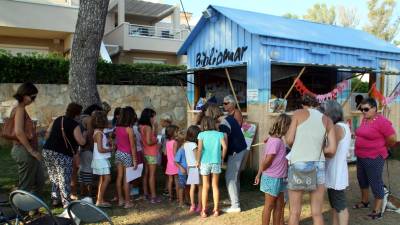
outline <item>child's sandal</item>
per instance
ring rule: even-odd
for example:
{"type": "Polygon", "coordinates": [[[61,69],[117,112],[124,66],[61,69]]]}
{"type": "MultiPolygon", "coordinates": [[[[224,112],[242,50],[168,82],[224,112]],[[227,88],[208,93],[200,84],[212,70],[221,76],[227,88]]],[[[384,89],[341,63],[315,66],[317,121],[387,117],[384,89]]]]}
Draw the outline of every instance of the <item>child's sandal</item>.
{"type": "Polygon", "coordinates": [[[213,211],[213,215],[214,217],[218,217],[220,214],[218,209],[214,210],[213,211]]]}
{"type": "Polygon", "coordinates": [[[203,211],[203,209],[200,213],[201,218],[207,218],[208,215],[207,215],[206,211],[203,211]]]}

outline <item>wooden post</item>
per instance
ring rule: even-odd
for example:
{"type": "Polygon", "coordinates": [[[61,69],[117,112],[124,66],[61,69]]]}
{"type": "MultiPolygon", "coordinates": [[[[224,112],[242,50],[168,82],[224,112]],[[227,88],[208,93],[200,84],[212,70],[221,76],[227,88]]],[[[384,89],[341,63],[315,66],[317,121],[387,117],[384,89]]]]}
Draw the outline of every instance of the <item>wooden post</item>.
{"type": "Polygon", "coordinates": [[[192,110],[192,108],[189,100],[185,89],[183,85],[181,80],[179,80],[181,88],[184,90],[186,99],[188,105],[190,110],[192,110]]]}
{"type": "Polygon", "coordinates": [[[241,110],[239,104],[234,88],[231,80],[230,75],[227,68],[225,68],[225,72],[231,88],[231,90],[235,99],[236,103],[237,106],[239,111],[241,112],[241,110]]]}
{"type": "Polygon", "coordinates": [[[295,79],[292,85],[284,97],[285,101],[286,100],[288,96],[289,96],[295,85],[298,79],[300,79],[300,78],[303,74],[306,68],[307,67],[303,67],[302,69],[295,79]]]}

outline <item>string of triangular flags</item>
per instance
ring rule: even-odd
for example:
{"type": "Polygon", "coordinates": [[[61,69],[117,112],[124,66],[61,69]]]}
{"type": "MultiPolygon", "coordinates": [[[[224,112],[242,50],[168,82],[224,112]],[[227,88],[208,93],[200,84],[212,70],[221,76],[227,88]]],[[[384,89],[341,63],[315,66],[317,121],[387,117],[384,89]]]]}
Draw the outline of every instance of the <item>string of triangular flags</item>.
{"type": "Polygon", "coordinates": [[[336,99],[338,94],[342,92],[348,87],[349,83],[347,80],[345,80],[337,84],[335,88],[331,91],[327,93],[323,94],[317,94],[309,90],[300,79],[296,79],[295,83],[295,87],[298,92],[302,95],[306,95],[306,94],[314,97],[321,103],[327,100],[336,99]]]}
{"type": "Polygon", "coordinates": [[[392,103],[399,95],[400,97],[400,90],[396,90],[391,96],[387,97],[386,97],[377,89],[376,84],[377,83],[374,83],[371,88],[371,92],[372,96],[376,99],[383,105],[388,105],[392,103]]]}

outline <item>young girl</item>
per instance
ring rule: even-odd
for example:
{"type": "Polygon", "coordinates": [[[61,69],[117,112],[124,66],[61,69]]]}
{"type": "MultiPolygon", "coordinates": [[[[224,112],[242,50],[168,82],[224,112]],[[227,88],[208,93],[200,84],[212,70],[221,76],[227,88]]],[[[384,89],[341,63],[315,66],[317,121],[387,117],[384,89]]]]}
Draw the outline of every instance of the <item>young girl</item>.
{"type": "Polygon", "coordinates": [[[185,199],[186,201],[188,195],[187,188],[187,180],[188,176],[187,175],[187,163],[185,153],[185,151],[183,147],[183,143],[185,142],[186,134],[184,130],[180,130],[177,135],[178,149],[177,153],[175,154],[174,163],[175,161],[177,168],[178,166],[178,195],[177,193],[178,199],[179,207],[185,207],[185,199]]]}
{"type": "Polygon", "coordinates": [[[94,132],[93,137],[94,141],[93,154],[93,158],[91,166],[93,170],[93,174],[99,175],[100,178],[98,188],[98,192],[97,197],[96,206],[103,207],[111,207],[111,203],[104,201],[104,194],[109,183],[111,178],[110,175],[110,168],[111,166],[109,160],[113,147],[114,146],[108,146],[108,140],[106,136],[103,132],[104,128],[108,127],[108,120],[105,112],[101,111],[95,111],[93,114],[93,122],[94,132]]]}
{"type": "Polygon", "coordinates": [[[137,159],[136,142],[134,132],[132,128],[133,125],[136,121],[136,113],[132,107],[124,107],[122,111],[120,118],[115,129],[117,150],[115,156],[115,162],[117,166],[117,174],[116,185],[118,197],[118,206],[124,206],[124,208],[131,208],[133,205],[130,199],[130,191],[129,184],[126,180],[126,168],[129,167],[137,168],[137,159]]]}
{"type": "MultiPolygon", "coordinates": [[[[200,133],[200,128],[197,126],[193,125],[188,128],[186,135],[186,141],[183,146],[185,153],[186,160],[188,169],[187,170],[189,175],[189,170],[197,170],[198,173],[198,168],[196,167],[197,161],[196,162],[197,142],[198,142],[197,138],[199,133],[200,133]]],[[[196,183],[188,183],[189,186],[190,184],[190,201],[191,203],[190,212],[200,212],[201,210],[201,200],[202,186],[199,181],[196,183]],[[196,206],[195,201],[195,197],[196,187],[198,190],[198,195],[197,197],[198,201],[197,209],[196,206]]]]}
{"type": "Polygon", "coordinates": [[[142,139],[144,153],[145,163],[145,168],[143,180],[143,187],[145,196],[148,196],[148,187],[150,187],[150,193],[151,197],[150,202],[153,203],[158,203],[162,200],[156,196],[156,176],[155,176],[157,165],[157,158],[159,146],[157,140],[157,133],[156,112],[149,108],[145,108],[142,112],[139,121],[139,128],[142,139]]]}
{"type": "Polygon", "coordinates": [[[197,162],[200,162],[200,173],[202,176],[203,187],[202,188],[202,210],[200,214],[202,218],[207,217],[207,209],[208,193],[210,186],[210,177],[212,177],[212,186],[214,206],[213,215],[215,216],[219,216],[219,211],[218,207],[219,201],[219,191],[218,187],[219,175],[221,172],[221,163],[224,159],[227,152],[227,147],[226,143],[224,139],[224,134],[218,131],[217,130],[216,121],[210,117],[206,116],[202,118],[201,125],[201,131],[198,136],[198,141],[197,162]],[[221,145],[222,147],[222,155],[221,152],[221,145]]]}
{"type": "Polygon", "coordinates": [[[265,202],[262,217],[262,225],[269,225],[270,223],[271,214],[273,211],[273,225],[279,225],[284,224],[283,218],[284,196],[284,192],[286,188],[284,181],[287,175],[287,168],[286,149],[282,138],[286,133],[292,120],[287,114],[281,114],[276,120],[269,131],[270,136],[267,140],[263,153],[263,158],[260,159],[259,168],[254,184],[257,185],[260,183],[260,190],[265,193],[265,202]],[[261,177],[261,184],[260,181],[260,175],[261,177]]]}
{"type": "Polygon", "coordinates": [[[178,196],[178,168],[176,164],[175,163],[175,157],[178,147],[178,143],[176,139],[177,137],[178,127],[174,125],[171,125],[166,128],[166,149],[165,154],[167,157],[167,164],[166,168],[165,173],[168,177],[168,189],[169,197],[170,201],[172,201],[174,196],[173,193],[172,189],[173,187],[173,183],[175,183],[175,188],[176,196],[178,196]]]}

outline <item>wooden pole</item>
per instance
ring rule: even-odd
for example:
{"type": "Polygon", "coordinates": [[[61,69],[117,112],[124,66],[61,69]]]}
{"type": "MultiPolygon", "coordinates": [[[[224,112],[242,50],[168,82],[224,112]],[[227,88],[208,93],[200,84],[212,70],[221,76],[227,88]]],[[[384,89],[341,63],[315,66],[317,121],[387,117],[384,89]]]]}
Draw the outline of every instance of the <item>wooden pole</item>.
{"type": "MultiPolygon", "coordinates": [[[[186,100],[190,110],[192,109],[190,102],[188,98],[187,93],[185,93],[185,94],[186,100]]],[[[179,80],[181,88],[182,88],[184,92],[187,92],[186,91],[183,85],[181,80],[179,80]]]]}
{"type": "Polygon", "coordinates": [[[285,101],[286,100],[288,96],[289,96],[295,85],[298,79],[300,79],[300,78],[303,74],[306,68],[307,67],[303,67],[299,74],[298,74],[290,88],[284,97],[285,101]]]}
{"type": "Polygon", "coordinates": [[[230,75],[227,68],[225,68],[225,72],[231,88],[231,90],[235,99],[236,103],[237,106],[239,111],[241,112],[241,110],[239,104],[234,88],[231,80],[230,75]]]}
{"type": "MultiPolygon", "coordinates": [[[[347,103],[350,98],[352,93],[363,83],[361,82],[359,83],[354,87],[352,88],[349,94],[345,100],[341,105],[342,107],[347,103]]],[[[362,80],[363,76],[364,78],[365,73],[361,76],[360,80],[362,80]]]]}

